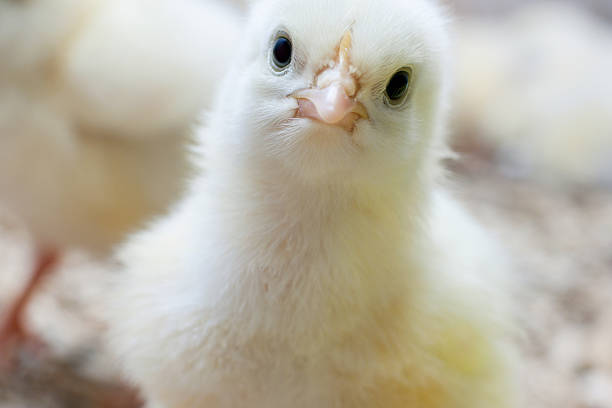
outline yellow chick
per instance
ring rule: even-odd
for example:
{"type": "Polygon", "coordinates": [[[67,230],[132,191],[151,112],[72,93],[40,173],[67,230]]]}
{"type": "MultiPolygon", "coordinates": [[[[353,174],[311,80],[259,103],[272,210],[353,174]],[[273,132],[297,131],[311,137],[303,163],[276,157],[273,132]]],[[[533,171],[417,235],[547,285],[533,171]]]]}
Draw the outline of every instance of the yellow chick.
{"type": "Polygon", "coordinates": [[[474,220],[442,188],[439,159],[444,153],[444,135],[450,60],[444,16],[431,0],[263,0],[253,6],[244,37],[236,49],[209,123],[198,132],[199,171],[183,200],[166,216],[128,241],[119,251],[120,272],[107,304],[111,345],[130,380],[140,386],[151,408],[376,408],[509,408],[515,406],[514,349],[508,337],[512,329],[503,256],[474,220]]]}

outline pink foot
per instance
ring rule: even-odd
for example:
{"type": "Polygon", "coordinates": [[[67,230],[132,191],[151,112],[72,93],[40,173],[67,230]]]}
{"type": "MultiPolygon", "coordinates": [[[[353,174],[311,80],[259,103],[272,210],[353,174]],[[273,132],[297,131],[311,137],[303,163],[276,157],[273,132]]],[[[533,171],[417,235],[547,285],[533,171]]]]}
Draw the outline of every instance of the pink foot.
{"type": "Polygon", "coordinates": [[[0,326],[0,368],[9,368],[15,363],[16,353],[23,347],[35,352],[39,352],[45,348],[44,342],[29,333],[23,323],[24,315],[28,305],[36,290],[40,285],[46,275],[50,274],[54,269],[59,259],[57,252],[53,251],[40,251],[37,257],[36,264],[32,275],[26,286],[20,295],[14,302],[8,311],[4,321],[0,326]]]}

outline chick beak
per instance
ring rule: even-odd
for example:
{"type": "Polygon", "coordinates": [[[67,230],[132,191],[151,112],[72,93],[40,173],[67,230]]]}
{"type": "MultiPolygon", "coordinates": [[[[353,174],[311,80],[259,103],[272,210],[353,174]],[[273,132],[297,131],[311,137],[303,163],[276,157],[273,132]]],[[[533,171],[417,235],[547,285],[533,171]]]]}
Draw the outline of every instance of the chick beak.
{"type": "Polygon", "coordinates": [[[344,36],[340,44],[337,58],[334,64],[317,75],[315,79],[316,87],[296,91],[291,96],[297,99],[298,105],[295,117],[308,118],[327,124],[339,126],[348,131],[352,131],[357,120],[362,118],[367,119],[368,115],[364,106],[354,98],[358,89],[358,82],[351,68],[349,61],[352,38],[349,30],[344,36]]]}

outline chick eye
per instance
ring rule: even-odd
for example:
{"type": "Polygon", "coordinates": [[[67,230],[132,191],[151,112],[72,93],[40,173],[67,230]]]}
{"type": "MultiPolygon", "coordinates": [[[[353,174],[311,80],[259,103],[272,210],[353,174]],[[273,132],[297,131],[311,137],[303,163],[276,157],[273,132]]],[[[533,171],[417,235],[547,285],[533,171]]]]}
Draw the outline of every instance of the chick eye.
{"type": "Polygon", "coordinates": [[[410,89],[410,87],[412,80],[412,68],[406,67],[398,71],[392,76],[387,85],[385,91],[385,97],[388,104],[394,107],[401,105],[405,101],[410,89]]]}
{"type": "Polygon", "coordinates": [[[273,67],[278,71],[285,69],[291,62],[292,58],[292,45],[291,41],[286,34],[280,34],[276,39],[273,46],[272,51],[272,59],[273,67]]]}

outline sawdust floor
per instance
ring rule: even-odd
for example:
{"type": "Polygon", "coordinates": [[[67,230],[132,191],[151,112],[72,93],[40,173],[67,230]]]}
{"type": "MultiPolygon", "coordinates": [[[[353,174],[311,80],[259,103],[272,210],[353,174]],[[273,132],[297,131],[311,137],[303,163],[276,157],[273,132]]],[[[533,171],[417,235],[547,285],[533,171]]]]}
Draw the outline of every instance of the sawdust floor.
{"type": "MultiPolygon", "coordinates": [[[[524,285],[517,300],[523,307],[525,338],[520,342],[527,360],[524,377],[528,391],[526,408],[612,408],[612,192],[593,188],[556,188],[505,178],[485,164],[465,166],[457,177],[460,193],[476,216],[492,229],[510,250],[516,265],[516,276],[524,285]]],[[[121,386],[111,360],[103,350],[100,338],[105,326],[97,317],[96,302],[105,289],[103,266],[78,254],[67,256],[58,274],[48,281],[29,310],[30,327],[48,343],[50,349],[41,354],[24,351],[20,357],[20,364],[0,377],[0,408],[135,407],[132,394],[121,386]]],[[[30,255],[27,237],[11,220],[0,218],[0,307],[5,306],[22,284],[30,255]]]]}

